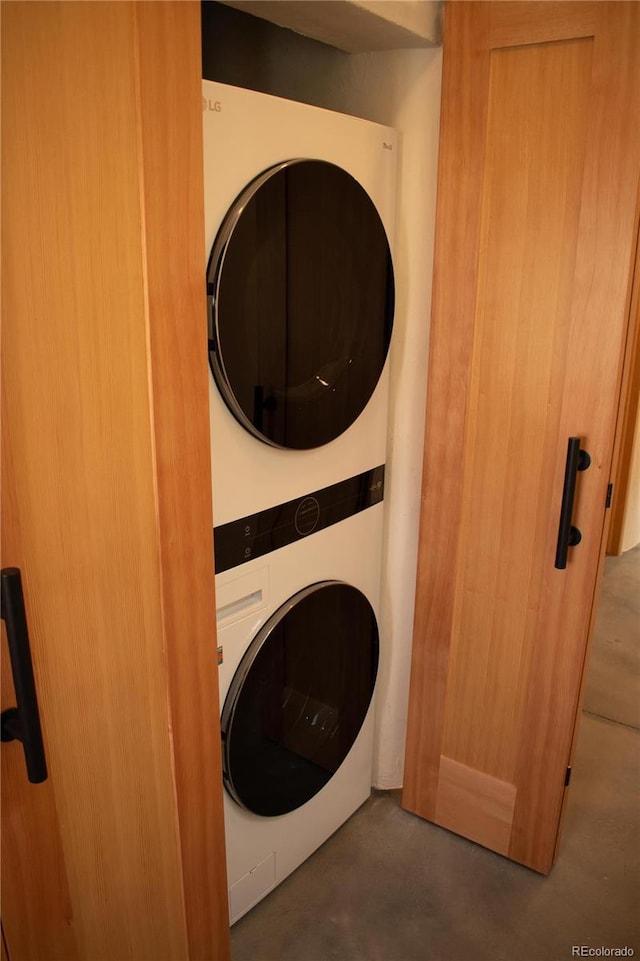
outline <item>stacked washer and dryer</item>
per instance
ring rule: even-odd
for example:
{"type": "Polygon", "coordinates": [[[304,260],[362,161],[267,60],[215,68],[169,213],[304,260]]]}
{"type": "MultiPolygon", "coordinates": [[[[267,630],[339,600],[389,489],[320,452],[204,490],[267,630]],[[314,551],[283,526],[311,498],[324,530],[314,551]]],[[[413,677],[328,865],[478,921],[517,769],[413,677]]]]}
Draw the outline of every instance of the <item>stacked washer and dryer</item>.
{"type": "Polygon", "coordinates": [[[203,84],[205,204],[215,558],[225,816],[231,923],[238,919],[309,856],[366,800],[370,793],[373,738],[373,700],[379,657],[378,627],[388,395],[388,352],[393,321],[394,287],[390,247],[394,220],[396,136],[393,130],[355,118],[206,80],[203,84]]]}

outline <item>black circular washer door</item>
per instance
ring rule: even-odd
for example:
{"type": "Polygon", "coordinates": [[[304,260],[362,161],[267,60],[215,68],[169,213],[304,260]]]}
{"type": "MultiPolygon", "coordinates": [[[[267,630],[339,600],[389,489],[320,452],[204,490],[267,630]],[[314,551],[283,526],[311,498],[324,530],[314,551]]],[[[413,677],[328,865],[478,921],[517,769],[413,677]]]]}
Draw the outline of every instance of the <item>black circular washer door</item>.
{"type": "Polygon", "coordinates": [[[371,604],[359,590],[342,582],[325,581],[309,586],[292,597],[270,617],[248,647],[229,688],[222,713],[223,771],[225,787],[240,805],[260,816],[281,816],[301,806],[321,790],[339,768],[358,736],[370,705],[377,675],[379,642],[377,623],[371,604]]]}
{"type": "Polygon", "coordinates": [[[394,307],[394,282],[390,250],[384,227],[370,196],[352,176],[336,165],[316,160],[293,160],[280,163],[261,174],[239,195],[222,224],[213,245],[206,274],[209,309],[209,357],[214,378],[227,405],[239,422],[256,437],[275,447],[309,449],[324,445],[344,432],[360,415],[373,393],[383,369],[391,337],[394,307]]]}

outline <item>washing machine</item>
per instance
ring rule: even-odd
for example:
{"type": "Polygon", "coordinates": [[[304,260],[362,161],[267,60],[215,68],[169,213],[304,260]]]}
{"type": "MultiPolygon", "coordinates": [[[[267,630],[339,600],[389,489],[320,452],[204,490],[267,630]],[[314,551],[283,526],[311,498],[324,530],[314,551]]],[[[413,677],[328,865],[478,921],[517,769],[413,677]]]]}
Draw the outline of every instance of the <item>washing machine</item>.
{"type": "Polygon", "coordinates": [[[368,481],[351,481],[314,499],[319,529],[301,540],[296,529],[296,516],[310,517],[306,496],[273,511],[274,551],[216,576],[225,826],[230,917],[233,924],[328,839],[371,794],[374,695],[379,653],[379,580],[383,508],[381,478],[374,471],[368,481]],[[337,499],[342,520],[332,524],[337,499]]]}
{"type": "Polygon", "coordinates": [[[350,117],[205,80],[203,87],[207,297],[208,303],[215,564],[225,821],[231,923],[237,920],[316,850],[370,796],[374,698],[380,643],[378,631],[388,393],[388,353],[395,307],[391,246],[394,212],[396,136],[393,130],[350,117]]]}
{"type": "Polygon", "coordinates": [[[216,527],[385,464],[388,393],[388,354],[394,314],[394,283],[391,251],[396,187],[396,134],[392,129],[323,109],[205,80],[202,94],[207,280],[214,519],[216,527]]]}

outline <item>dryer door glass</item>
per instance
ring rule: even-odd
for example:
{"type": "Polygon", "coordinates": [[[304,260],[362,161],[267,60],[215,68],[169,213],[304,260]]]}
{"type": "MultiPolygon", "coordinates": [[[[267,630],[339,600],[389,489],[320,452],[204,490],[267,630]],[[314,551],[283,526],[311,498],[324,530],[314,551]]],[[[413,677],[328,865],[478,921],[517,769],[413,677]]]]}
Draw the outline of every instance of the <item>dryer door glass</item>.
{"type": "Polygon", "coordinates": [[[370,705],[376,679],[378,660],[378,630],[371,604],[361,592],[345,583],[330,581],[312,585],[292,597],[267,622],[249,646],[229,688],[222,714],[224,784],[233,798],[242,806],[261,816],[280,816],[303,805],[322,789],[342,763],[358,736],[370,705]]]}
{"type": "Polygon", "coordinates": [[[211,252],[207,274],[209,313],[209,359],[216,383],[228,407],[244,427],[261,440],[278,447],[305,449],[321,446],[343,433],[356,419],[367,404],[381,375],[390,342],[394,304],[394,285],[390,251],[384,227],[371,198],[353,177],[337,166],[322,161],[294,160],[277,165],[259,176],[239,196],[221,226],[211,252]]]}

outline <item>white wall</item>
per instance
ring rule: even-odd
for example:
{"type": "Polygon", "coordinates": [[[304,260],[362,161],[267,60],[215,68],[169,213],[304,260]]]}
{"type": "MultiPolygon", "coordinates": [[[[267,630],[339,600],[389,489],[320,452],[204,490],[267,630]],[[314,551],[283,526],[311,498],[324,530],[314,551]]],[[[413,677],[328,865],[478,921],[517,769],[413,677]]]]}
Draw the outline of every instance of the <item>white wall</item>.
{"type": "Polygon", "coordinates": [[[434,232],[441,67],[441,48],[432,48],[349,55],[213,3],[210,16],[204,6],[204,77],[249,87],[394,126],[400,133],[398,200],[394,257],[396,277],[396,313],[391,352],[391,403],[387,458],[385,554],[382,584],[381,661],[378,685],[374,785],[385,789],[402,785],[413,616],[426,388],[426,375],[434,232]]]}

